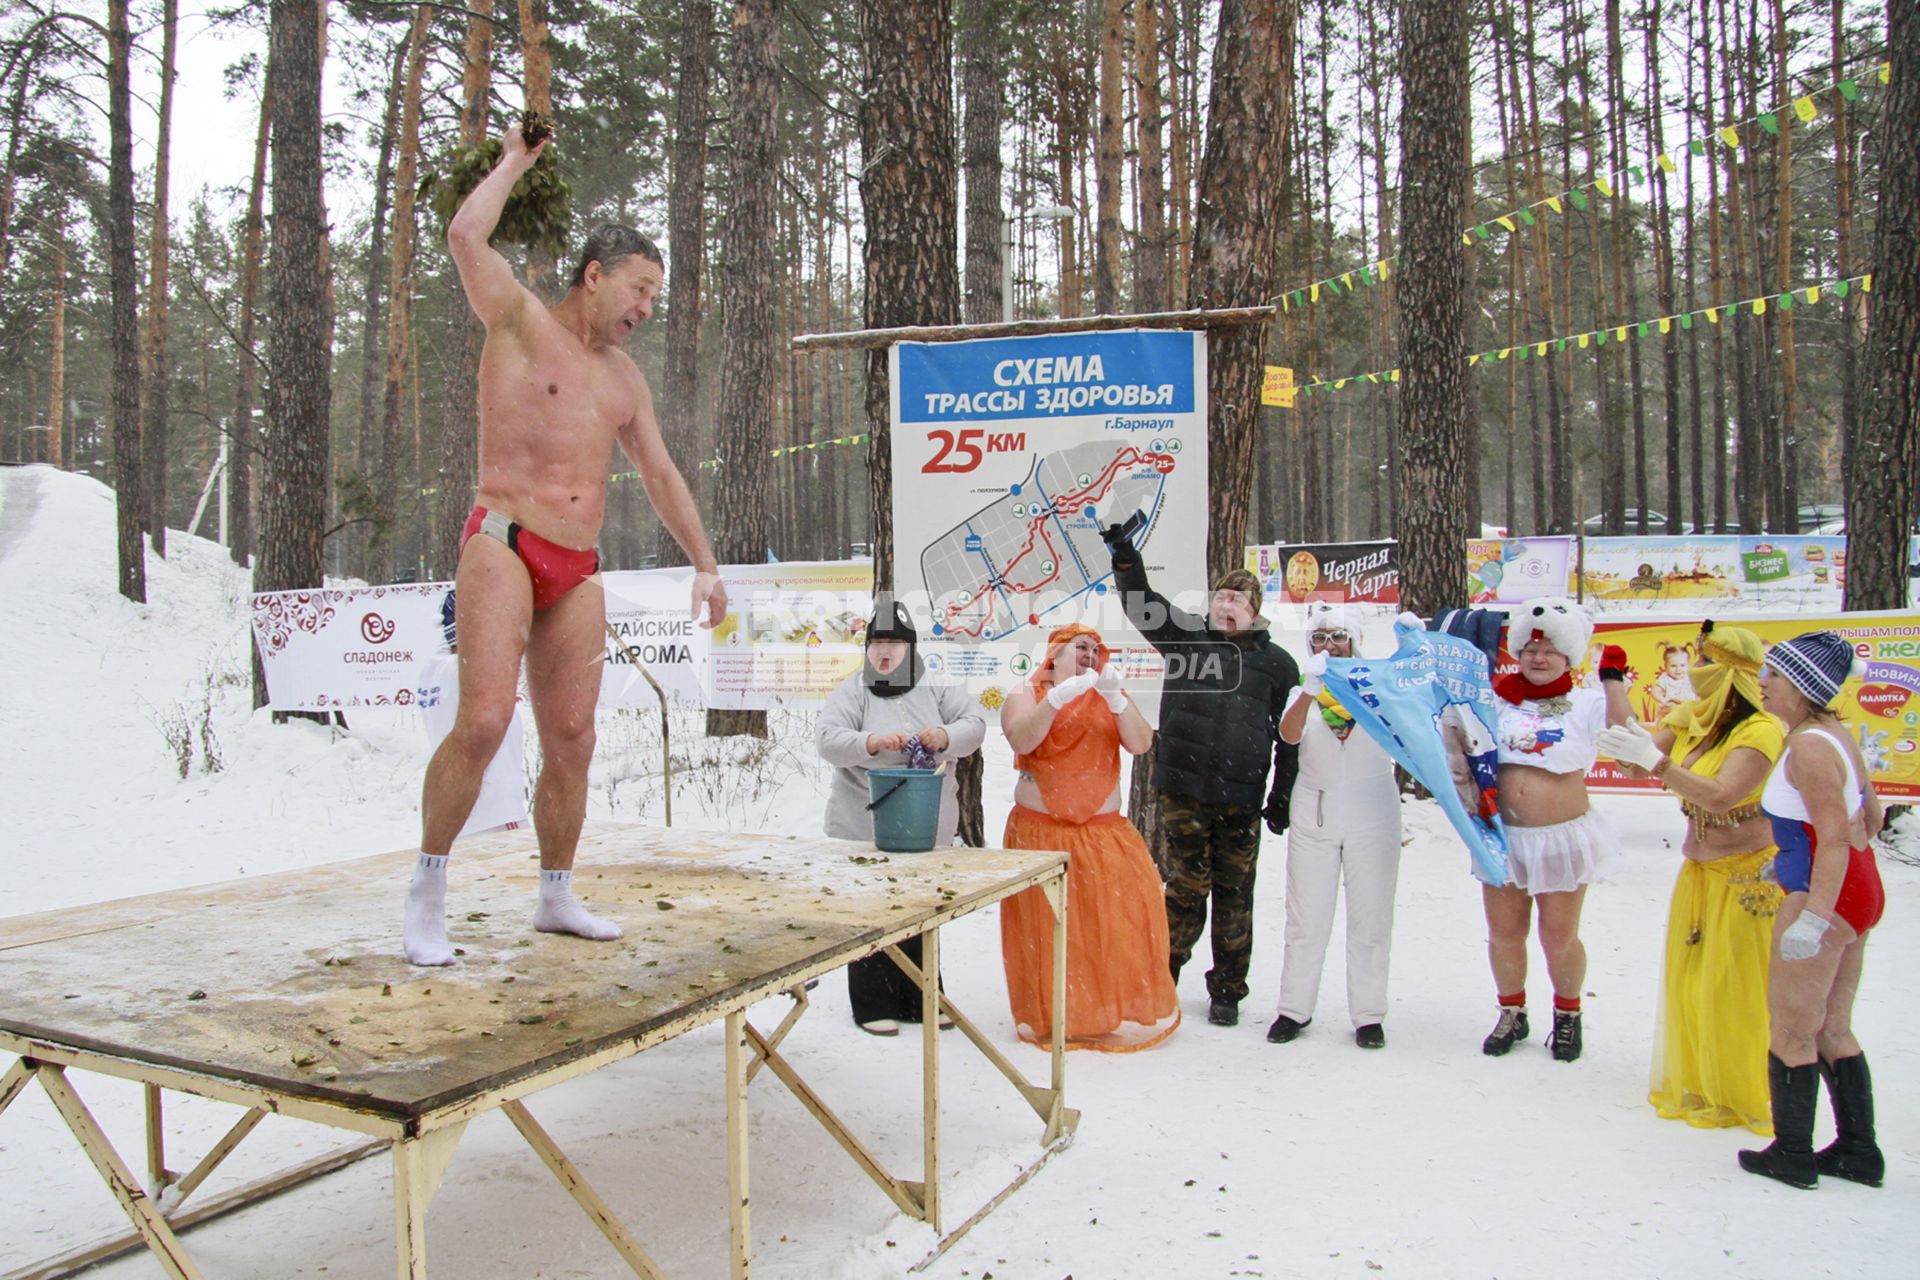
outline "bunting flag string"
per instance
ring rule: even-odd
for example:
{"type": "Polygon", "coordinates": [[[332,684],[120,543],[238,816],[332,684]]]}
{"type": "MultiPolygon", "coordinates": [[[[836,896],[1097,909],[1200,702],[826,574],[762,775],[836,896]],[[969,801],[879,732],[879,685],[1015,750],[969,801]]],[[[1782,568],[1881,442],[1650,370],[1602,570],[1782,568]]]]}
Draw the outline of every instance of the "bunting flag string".
{"type": "MultiPolygon", "coordinates": [[[[797,445],[779,447],[769,451],[768,457],[778,458],[835,447],[846,447],[863,445],[869,442],[871,436],[866,433],[857,434],[809,442],[797,445]]],[[[698,463],[699,470],[716,470],[724,465],[723,460],[717,457],[698,463]]],[[[614,477],[615,481],[627,478],[638,478],[638,473],[622,473],[614,477]]]]}
{"type": "MultiPolygon", "coordinates": [[[[1687,151],[1698,157],[1707,157],[1715,141],[1736,152],[1744,146],[1745,132],[1752,125],[1777,138],[1782,131],[1782,120],[1789,112],[1802,123],[1813,122],[1821,113],[1821,100],[1837,93],[1846,103],[1860,100],[1864,80],[1887,84],[1892,76],[1890,62],[1882,61],[1877,67],[1798,96],[1777,108],[1709,129],[1702,137],[1685,141],[1669,150],[1529,204],[1502,212],[1462,230],[1463,244],[1489,241],[1498,233],[1515,234],[1521,226],[1532,227],[1548,214],[1564,216],[1569,205],[1579,212],[1592,208],[1592,192],[1608,199],[1632,186],[1648,183],[1654,165],[1669,174],[1678,171],[1677,158],[1687,151]]],[[[1323,297],[1339,298],[1351,295],[1360,285],[1373,286],[1386,281],[1399,264],[1398,254],[1285,291],[1272,300],[1285,312],[1319,303],[1323,297]]]]}
{"type": "MultiPolygon", "coordinates": [[[[1816,305],[1828,296],[1844,299],[1856,288],[1863,293],[1872,293],[1873,276],[1870,272],[1681,313],[1639,320],[1482,351],[1467,356],[1468,367],[1499,361],[1539,358],[1573,349],[1584,350],[1659,334],[1690,331],[1700,322],[1715,326],[1740,314],[1763,315],[1774,309],[1788,311],[1799,305],[1816,305]]],[[[1299,385],[1297,394],[1301,396],[1338,392],[1355,383],[1375,385],[1400,382],[1402,373],[1398,367],[1360,373],[1335,379],[1319,379],[1299,385]]]]}

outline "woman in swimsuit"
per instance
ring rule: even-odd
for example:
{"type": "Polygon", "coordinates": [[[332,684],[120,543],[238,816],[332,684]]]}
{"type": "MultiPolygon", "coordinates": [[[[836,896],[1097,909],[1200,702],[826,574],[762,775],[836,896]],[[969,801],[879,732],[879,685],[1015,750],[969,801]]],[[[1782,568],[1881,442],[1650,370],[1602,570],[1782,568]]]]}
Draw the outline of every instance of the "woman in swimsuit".
{"type": "Polygon", "coordinates": [[[1885,897],[1871,845],[1885,818],[1857,744],[1830,707],[1855,666],[1852,646],[1835,632],[1810,632],[1773,646],[1760,676],[1765,705],[1789,729],[1784,752],[1760,800],[1780,849],[1773,868],[1786,897],[1775,921],[1770,969],[1771,1050],[1768,1062],[1775,1141],[1765,1149],[1739,1153],[1742,1168],[1797,1187],[1812,1188],[1823,1173],[1879,1187],[1885,1162],[1874,1138],[1872,1087],[1867,1065],[1850,1023],[1868,933],[1881,919],[1885,897]],[[1816,1154],[1811,1146],[1819,1076],[1826,1076],[1836,1122],[1837,1140],[1816,1154]]]}

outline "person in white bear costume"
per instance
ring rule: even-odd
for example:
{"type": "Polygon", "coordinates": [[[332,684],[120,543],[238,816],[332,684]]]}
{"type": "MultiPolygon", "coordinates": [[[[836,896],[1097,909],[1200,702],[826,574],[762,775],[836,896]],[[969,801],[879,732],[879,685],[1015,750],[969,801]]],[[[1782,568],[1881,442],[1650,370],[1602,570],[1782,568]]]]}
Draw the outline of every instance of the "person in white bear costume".
{"type": "Polygon", "coordinates": [[[1284,953],[1278,1014],[1267,1035],[1274,1044],[1292,1041],[1312,1021],[1340,887],[1345,884],[1347,1004],[1360,1048],[1384,1048],[1390,944],[1401,844],[1400,800],[1391,758],[1322,687],[1329,658],[1352,658],[1361,634],[1360,620],[1349,606],[1315,601],[1307,606],[1310,653],[1301,667],[1303,685],[1294,690],[1278,725],[1282,740],[1300,745],[1299,773],[1292,789],[1286,873],[1284,953]]]}
{"type": "Polygon", "coordinates": [[[1605,820],[1590,810],[1585,777],[1597,757],[1596,739],[1604,728],[1631,720],[1624,651],[1609,644],[1600,658],[1601,691],[1574,687],[1570,664],[1585,653],[1593,633],[1593,620],[1579,604],[1559,596],[1525,600],[1509,615],[1506,645],[1520,669],[1493,681],[1497,704],[1498,800],[1508,839],[1509,884],[1481,886],[1489,933],[1489,955],[1500,1005],[1499,1023],[1483,1044],[1485,1054],[1501,1056],[1529,1035],[1526,1011],[1527,943],[1533,917],[1539,915],[1541,943],[1555,995],[1555,1016],[1549,1043],[1554,1059],[1573,1062],[1582,1052],[1581,999],[1588,959],[1578,929],[1587,885],[1602,877],[1619,856],[1617,839],[1605,820]]]}

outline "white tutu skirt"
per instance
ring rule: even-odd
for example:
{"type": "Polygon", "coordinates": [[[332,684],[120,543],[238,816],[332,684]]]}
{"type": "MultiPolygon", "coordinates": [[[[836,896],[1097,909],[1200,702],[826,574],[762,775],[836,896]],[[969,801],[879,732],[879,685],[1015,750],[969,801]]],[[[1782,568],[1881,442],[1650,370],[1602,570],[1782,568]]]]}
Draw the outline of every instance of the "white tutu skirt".
{"type": "Polygon", "coordinates": [[[1616,834],[1605,820],[1592,811],[1565,823],[1534,827],[1507,825],[1509,883],[1531,894],[1568,892],[1606,878],[1620,862],[1621,854],[1616,834]]]}

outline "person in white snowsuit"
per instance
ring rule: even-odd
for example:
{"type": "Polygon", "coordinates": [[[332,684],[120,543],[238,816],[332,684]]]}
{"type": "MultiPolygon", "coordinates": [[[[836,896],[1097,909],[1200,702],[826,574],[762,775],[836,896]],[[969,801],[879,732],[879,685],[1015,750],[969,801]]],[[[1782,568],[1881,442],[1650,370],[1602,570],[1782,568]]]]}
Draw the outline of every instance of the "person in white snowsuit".
{"type": "Polygon", "coordinates": [[[1347,1002],[1359,1047],[1384,1048],[1390,944],[1401,844],[1400,800],[1391,757],[1324,690],[1322,680],[1330,657],[1352,658],[1360,630],[1359,619],[1347,605],[1316,602],[1308,605],[1310,655],[1301,666],[1303,685],[1293,692],[1278,726],[1282,740],[1299,744],[1299,772],[1292,788],[1286,876],[1284,953],[1278,1014],[1267,1035],[1274,1044],[1292,1041],[1312,1021],[1341,883],[1346,889],[1347,1002]]]}

